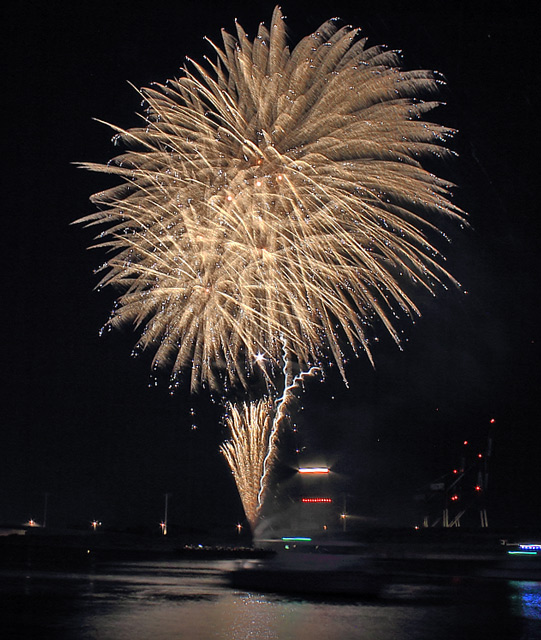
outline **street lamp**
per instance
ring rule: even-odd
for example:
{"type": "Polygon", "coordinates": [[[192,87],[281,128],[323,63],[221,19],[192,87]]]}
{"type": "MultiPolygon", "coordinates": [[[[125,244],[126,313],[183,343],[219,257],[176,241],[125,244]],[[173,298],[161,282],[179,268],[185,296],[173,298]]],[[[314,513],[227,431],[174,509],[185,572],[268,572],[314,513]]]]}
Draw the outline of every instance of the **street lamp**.
{"type": "Polygon", "coordinates": [[[165,493],[164,517],[164,519],[161,524],[162,532],[163,536],[167,535],[168,512],[169,497],[171,494],[169,493],[165,493]]]}

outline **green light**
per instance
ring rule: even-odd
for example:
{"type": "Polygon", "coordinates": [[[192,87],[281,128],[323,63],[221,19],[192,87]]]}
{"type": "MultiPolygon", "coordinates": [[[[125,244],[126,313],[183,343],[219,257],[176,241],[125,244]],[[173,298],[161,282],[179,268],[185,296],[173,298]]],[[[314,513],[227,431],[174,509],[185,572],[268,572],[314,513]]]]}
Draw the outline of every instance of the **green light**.
{"type": "Polygon", "coordinates": [[[282,537],[282,541],[286,542],[303,541],[312,541],[312,538],[308,537],[282,537]]]}
{"type": "Polygon", "coordinates": [[[537,555],[537,552],[533,551],[508,551],[508,554],[513,555],[537,555]]]}

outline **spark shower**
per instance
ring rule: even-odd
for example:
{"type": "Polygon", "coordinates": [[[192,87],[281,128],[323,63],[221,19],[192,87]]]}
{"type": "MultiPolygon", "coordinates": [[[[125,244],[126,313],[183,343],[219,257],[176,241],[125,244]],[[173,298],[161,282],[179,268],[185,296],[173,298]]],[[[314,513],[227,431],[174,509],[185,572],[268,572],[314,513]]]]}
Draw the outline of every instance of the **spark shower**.
{"type": "Polygon", "coordinates": [[[110,285],[121,291],[107,324],[112,327],[133,324],[140,334],[136,348],[154,351],[153,366],[169,369],[173,386],[189,377],[193,393],[203,386],[220,395],[237,388],[245,395],[245,402],[226,404],[226,421],[231,437],[221,448],[232,470],[251,528],[257,524],[281,432],[286,423],[302,379],[336,365],[346,381],[345,355],[363,352],[372,360],[369,331],[382,327],[399,343],[396,318],[420,315],[410,295],[414,285],[432,292],[455,281],[442,265],[443,258],[431,241],[440,215],[463,221],[465,216],[449,199],[450,184],[422,167],[423,158],[450,156],[445,143],[454,131],[423,119],[423,115],[438,105],[439,75],[433,71],[400,69],[399,55],[380,46],[368,46],[357,30],[330,19],[290,51],[281,9],[275,8],[269,30],[262,24],[252,41],[237,23],[236,38],[223,30],[223,47],[211,43],[216,58],[203,66],[189,59],[179,78],[139,90],[147,106],[142,127],[124,130],[109,124],[125,151],[106,164],[82,163],[83,168],[118,176],[120,185],[91,196],[99,211],[78,221],[90,225],[106,225],[95,246],[109,250],[99,287],[110,285]]]}

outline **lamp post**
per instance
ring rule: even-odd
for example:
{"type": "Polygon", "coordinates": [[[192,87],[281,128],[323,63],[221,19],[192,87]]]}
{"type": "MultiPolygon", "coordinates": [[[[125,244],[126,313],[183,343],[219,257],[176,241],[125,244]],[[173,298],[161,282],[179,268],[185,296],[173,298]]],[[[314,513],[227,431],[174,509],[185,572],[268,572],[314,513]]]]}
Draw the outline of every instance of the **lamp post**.
{"type": "Polygon", "coordinates": [[[47,519],[48,503],[49,493],[45,492],[47,493],[44,493],[44,498],[43,519],[43,528],[46,528],[47,524],[47,519]]]}
{"type": "Polygon", "coordinates": [[[161,522],[162,533],[164,536],[167,535],[168,512],[168,505],[170,493],[165,493],[164,518],[162,524],[161,522]]]}

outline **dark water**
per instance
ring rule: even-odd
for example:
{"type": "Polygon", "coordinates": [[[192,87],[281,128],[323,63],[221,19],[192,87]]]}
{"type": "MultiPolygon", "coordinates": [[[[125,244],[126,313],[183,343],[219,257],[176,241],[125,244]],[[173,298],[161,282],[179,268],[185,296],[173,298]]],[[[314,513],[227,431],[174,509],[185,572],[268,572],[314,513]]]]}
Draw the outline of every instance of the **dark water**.
{"type": "Polygon", "coordinates": [[[541,582],[502,581],[450,582],[444,584],[390,584],[379,597],[368,599],[309,599],[236,590],[225,585],[222,575],[232,564],[226,561],[115,562],[80,572],[0,569],[0,637],[12,639],[25,638],[84,640],[175,640],[424,640],[541,639],[541,582]]]}

